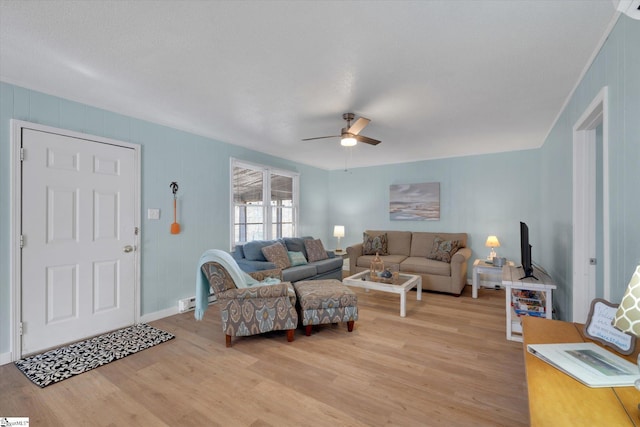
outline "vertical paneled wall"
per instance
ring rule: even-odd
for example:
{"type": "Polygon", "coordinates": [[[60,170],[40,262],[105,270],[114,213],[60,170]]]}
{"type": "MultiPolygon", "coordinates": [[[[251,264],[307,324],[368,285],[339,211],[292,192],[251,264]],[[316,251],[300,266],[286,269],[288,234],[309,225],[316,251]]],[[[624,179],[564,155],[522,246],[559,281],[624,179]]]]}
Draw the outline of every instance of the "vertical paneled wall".
{"type": "Polygon", "coordinates": [[[9,275],[10,191],[10,119],[14,118],[139,144],[142,148],[142,314],[153,313],[174,306],[179,298],[192,295],[197,258],[205,248],[229,248],[229,158],[233,157],[300,172],[300,235],[320,236],[329,248],[336,246],[331,231],[334,224],[345,224],[346,234],[342,246],[360,241],[364,229],[384,229],[467,232],[474,257],[485,257],[488,251],[483,242],[489,234],[496,234],[502,243],[497,253],[517,261],[519,257],[519,220],[527,222],[530,229],[534,261],[545,267],[557,281],[556,304],[561,318],[571,319],[572,255],[572,126],[603,86],[609,87],[611,113],[609,135],[611,271],[612,301],[620,299],[634,266],[640,262],[640,199],[638,195],[640,178],[640,54],[636,41],[640,39],[640,23],[622,15],[615,28],[559,118],[541,149],[479,156],[471,156],[328,172],[195,135],[0,82],[0,354],[9,351],[10,279],[9,275]],[[441,221],[390,221],[388,209],[390,184],[441,182],[441,221]],[[172,197],[169,187],[171,180],[180,182],[178,218],[184,231],[178,235],[170,235],[172,197]],[[147,208],[161,208],[161,220],[146,220],[147,208]]]}
{"type": "Polygon", "coordinates": [[[610,268],[611,302],[619,302],[635,267],[640,261],[640,200],[638,189],[640,185],[640,74],[640,49],[637,42],[640,38],[640,21],[621,15],[616,25],[555,124],[541,151],[541,205],[545,207],[540,212],[541,240],[551,243],[541,260],[558,284],[556,298],[559,315],[564,319],[571,319],[573,291],[572,274],[572,171],[572,130],[577,121],[604,86],[608,86],[609,100],[609,189],[610,202],[608,207],[610,218],[610,268]]]}
{"type": "Polygon", "coordinates": [[[514,152],[452,158],[355,169],[347,171],[332,171],[330,179],[331,208],[330,215],[332,223],[345,225],[344,246],[362,241],[362,232],[367,229],[420,231],[468,232],[468,243],[473,253],[469,268],[476,257],[485,258],[491,250],[484,246],[487,236],[497,235],[502,246],[496,249],[497,254],[519,262],[520,256],[519,221],[525,221],[529,225],[535,261],[539,251],[544,250],[537,237],[539,204],[539,150],[525,150],[514,152]],[[440,182],[440,221],[399,221],[390,219],[389,210],[390,185],[421,183],[440,182]]]}
{"type": "Polygon", "coordinates": [[[138,144],[142,146],[141,285],[141,315],[149,314],[177,306],[177,299],[194,296],[197,261],[203,251],[210,248],[230,249],[229,166],[231,157],[298,172],[302,175],[300,208],[301,232],[327,240],[329,233],[327,208],[328,172],[199,136],[0,82],[0,354],[8,352],[10,339],[10,199],[10,119],[17,119],[138,144]],[[173,221],[172,206],[173,197],[169,185],[173,180],[180,184],[178,195],[178,217],[182,231],[179,235],[170,235],[170,225],[173,221]],[[160,220],[147,220],[146,215],[148,208],[157,208],[161,210],[160,220]]]}

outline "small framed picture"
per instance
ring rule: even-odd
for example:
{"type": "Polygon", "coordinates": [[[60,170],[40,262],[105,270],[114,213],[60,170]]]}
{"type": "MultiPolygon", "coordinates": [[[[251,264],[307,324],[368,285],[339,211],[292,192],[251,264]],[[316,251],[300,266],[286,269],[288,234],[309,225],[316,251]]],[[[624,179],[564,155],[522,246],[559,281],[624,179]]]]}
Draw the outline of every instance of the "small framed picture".
{"type": "Polygon", "coordinates": [[[630,334],[621,331],[615,328],[612,323],[618,306],[603,299],[596,298],[592,301],[590,311],[584,328],[584,332],[587,337],[604,345],[612,348],[619,353],[626,355],[633,353],[636,341],[636,337],[630,334]]]}

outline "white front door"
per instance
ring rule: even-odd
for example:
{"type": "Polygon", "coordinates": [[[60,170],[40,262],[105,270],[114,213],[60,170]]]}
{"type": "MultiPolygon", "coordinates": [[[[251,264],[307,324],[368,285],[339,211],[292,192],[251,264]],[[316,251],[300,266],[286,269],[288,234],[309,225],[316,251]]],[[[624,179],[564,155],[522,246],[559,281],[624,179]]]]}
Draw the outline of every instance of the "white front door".
{"type": "Polygon", "coordinates": [[[135,206],[137,170],[135,149],[44,131],[22,128],[22,147],[24,151],[22,166],[22,233],[23,238],[21,280],[22,356],[133,324],[135,320],[136,234],[135,206]]]}

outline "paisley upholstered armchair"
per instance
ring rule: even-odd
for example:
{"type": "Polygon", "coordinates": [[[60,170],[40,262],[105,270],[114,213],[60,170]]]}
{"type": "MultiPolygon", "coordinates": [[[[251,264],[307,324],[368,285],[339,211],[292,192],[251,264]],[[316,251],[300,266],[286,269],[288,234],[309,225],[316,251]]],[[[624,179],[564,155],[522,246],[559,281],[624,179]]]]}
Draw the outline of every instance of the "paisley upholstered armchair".
{"type": "MultiPolygon", "coordinates": [[[[226,346],[231,348],[231,337],[255,335],[271,331],[287,330],[287,341],[294,341],[294,333],[298,323],[298,317],[296,309],[296,294],[290,282],[283,282],[275,284],[254,284],[247,287],[241,287],[237,286],[228,270],[218,262],[206,262],[201,265],[202,270],[217,298],[222,320],[222,328],[226,338],[226,346]]],[[[268,278],[281,278],[281,269],[257,271],[249,274],[255,279],[260,282],[268,278]]]]}

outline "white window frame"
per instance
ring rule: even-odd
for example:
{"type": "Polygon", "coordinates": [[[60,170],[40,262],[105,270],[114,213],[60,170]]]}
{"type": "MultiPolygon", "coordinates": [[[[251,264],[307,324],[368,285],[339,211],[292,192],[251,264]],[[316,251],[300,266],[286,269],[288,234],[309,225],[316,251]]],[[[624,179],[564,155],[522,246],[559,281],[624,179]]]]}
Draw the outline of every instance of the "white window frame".
{"type": "Polygon", "coordinates": [[[235,207],[236,207],[234,195],[234,167],[240,167],[257,171],[262,171],[263,177],[263,213],[265,233],[265,240],[269,240],[277,238],[273,234],[273,224],[271,200],[271,174],[292,177],[292,196],[293,200],[292,215],[293,237],[296,237],[298,233],[299,189],[299,173],[287,170],[281,169],[237,159],[232,157],[230,163],[229,175],[230,179],[230,249],[233,250],[237,242],[235,242],[235,207]]]}

